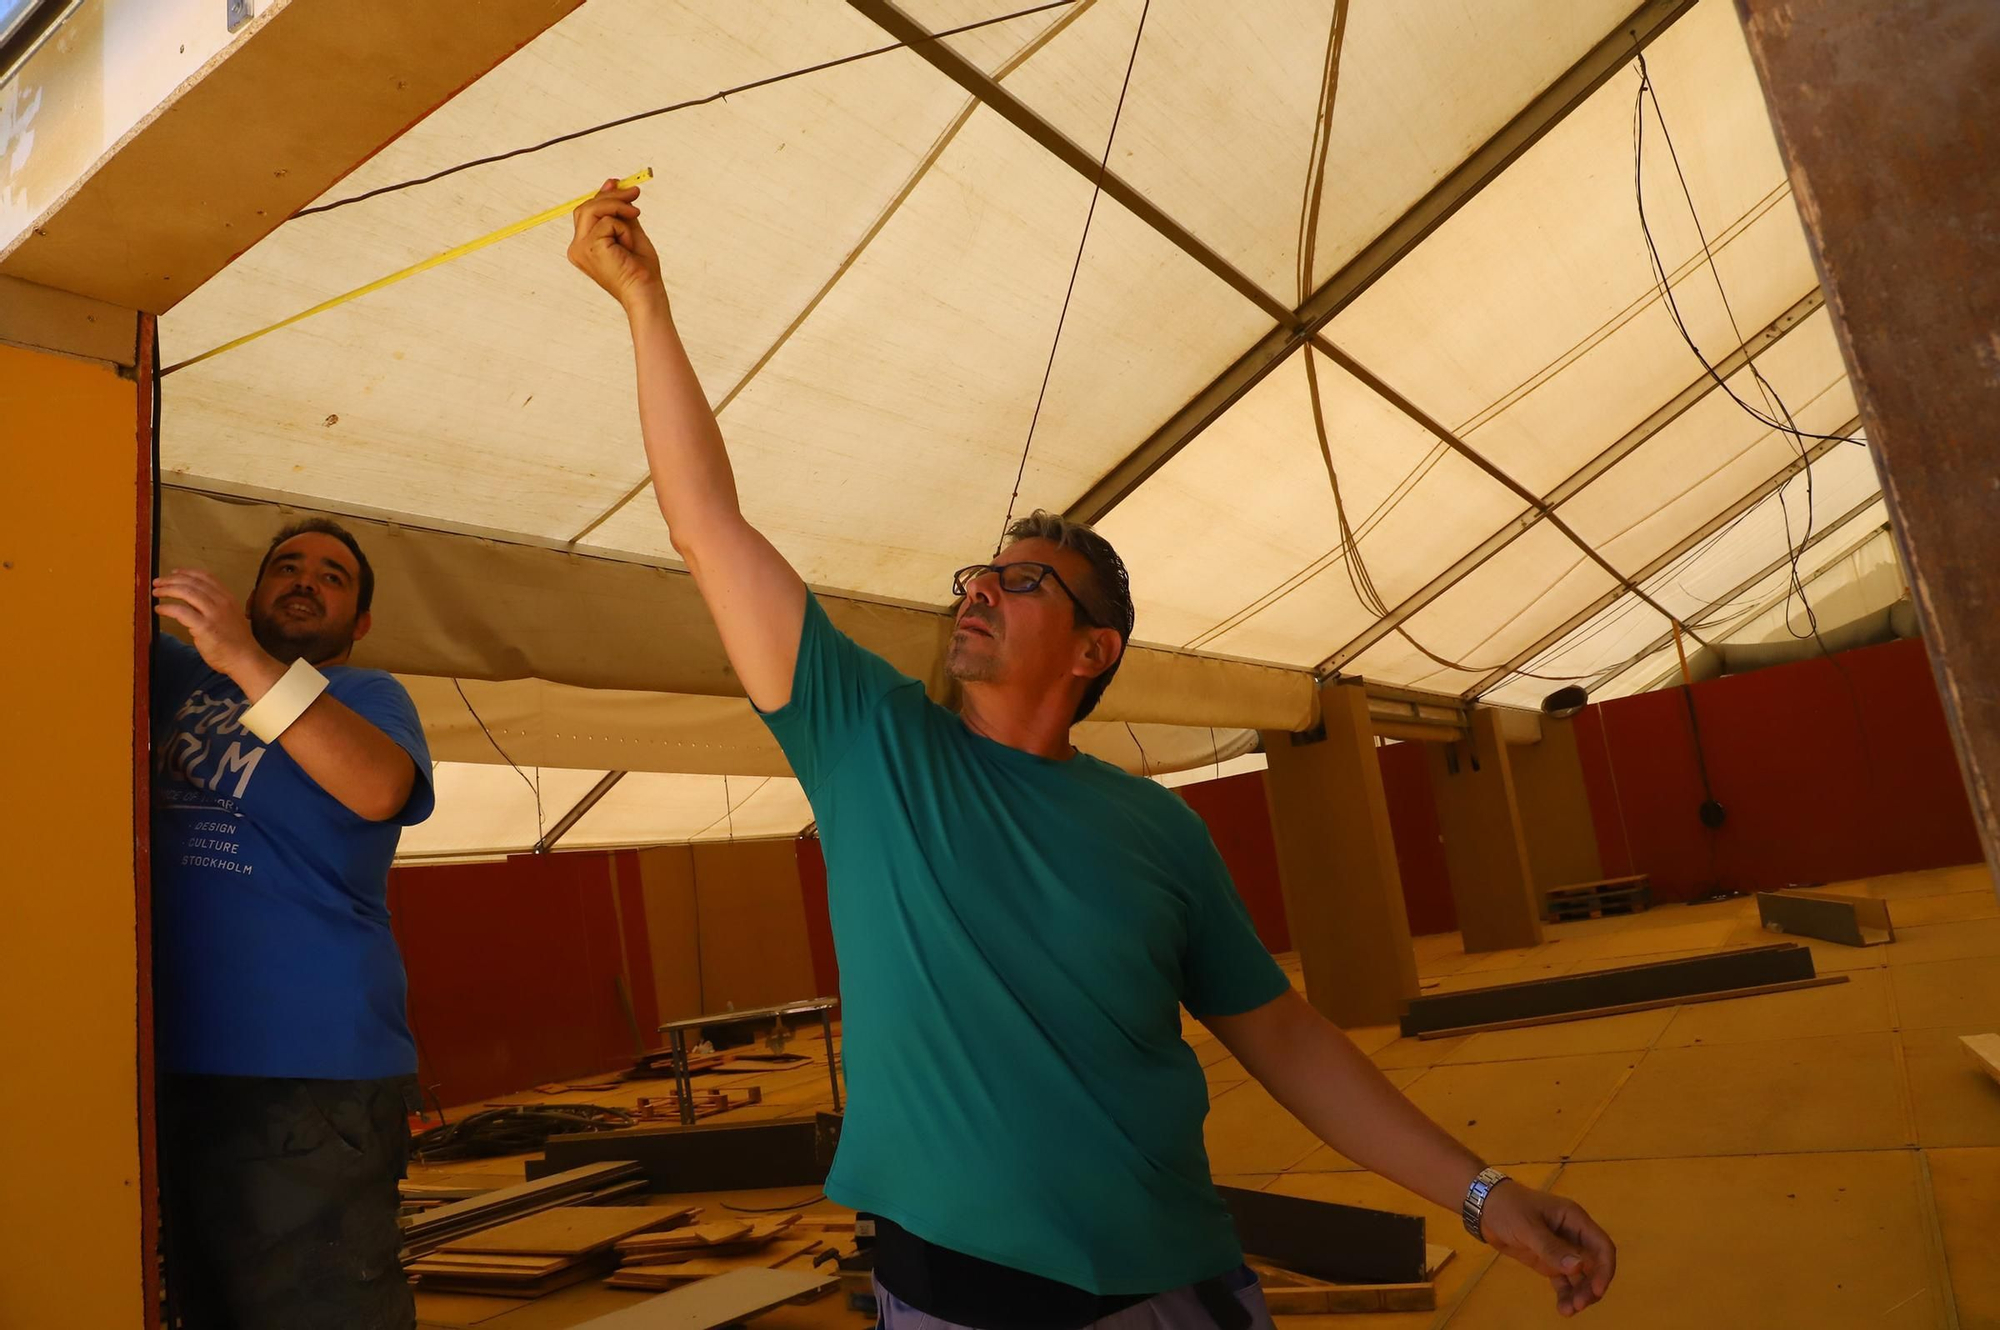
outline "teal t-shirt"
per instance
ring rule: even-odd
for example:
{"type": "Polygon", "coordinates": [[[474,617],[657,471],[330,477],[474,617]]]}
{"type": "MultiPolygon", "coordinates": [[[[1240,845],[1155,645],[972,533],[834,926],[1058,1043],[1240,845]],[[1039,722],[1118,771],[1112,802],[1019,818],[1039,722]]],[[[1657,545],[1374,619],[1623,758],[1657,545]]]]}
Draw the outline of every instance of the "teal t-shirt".
{"type": "Polygon", "coordinates": [[[1172,792],[1083,754],[1055,762],[977,736],[906,676],[838,631],[809,596],[790,702],[765,718],[812,801],[828,866],[830,914],[840,966],[849,1104],[827,1194],[841,1204],[888,1217],[925,1241],[1102,1294],[1160,1292],[1233,1270],[1242,1260],[1229,1214],[1213,1188],[1202,1134],[1208,1091],[1196,1057],[1181,1038],[1180,1005],[1199,1016],[1244,1013],[1281,995],[1288,982],[1257,936],[1202,821],[1172,792]]]}

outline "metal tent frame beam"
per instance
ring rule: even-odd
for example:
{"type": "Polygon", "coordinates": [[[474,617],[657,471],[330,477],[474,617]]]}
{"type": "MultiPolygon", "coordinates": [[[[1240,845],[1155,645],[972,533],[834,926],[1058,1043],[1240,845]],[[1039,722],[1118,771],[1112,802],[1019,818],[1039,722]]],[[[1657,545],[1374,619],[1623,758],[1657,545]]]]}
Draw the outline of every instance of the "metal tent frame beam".
{"type": "MultiPolygon", "coordinates": [[[[1675,617],[1655,600],[1638,584],[1624,575],[1556,513],[1553,503],[1537,497],[1432,417],[1322,336],[1314,335],[1311,346],[1418,425],[1476,465],[1486,475],[1527,503],[1535,517],[1550,524],[1624,589],[1671,621],[1675,617]]],[[[1683,629],[1693,636],[1692,629],[1683,629]]]]}
{"type": "Polygon", "coordinates": [[[1429,192],[1322,284],[1305,303],[1281,316],[1277,324],[1068,507],[1065,514],[1075,521],[1098,522],[1272,371],[1562,121],[1630,60],[1693,6],[1693,0],[1647,0],[1439,182],[1429,192]]]}
{"type": "Polygon", "coordinates": [[[1294,314],[1284,303],[1183,227],[1132,185],[1101,164],[1098,157],[1085,150],[889,0],[847,0],[850,5],[1079,174],[1101,185],[1102,191],[1242,295],[1282,323],[1293,321],[1294,314]]]}
{"type": "Polygon", "coordinates": [[[1320,663],[1317,674],[1336,673],[1472,573],[1559,507],[1715,391],[1718,377],[1724,380],[1741,371],[1821,307],[1824,297],[1817,286],[1716,365],[1717,377],[1704,374],[1536,501],[1530,498],[1531,507],[1514,518],[1394,607],[1389,615],[1378,620],[1320,663]]]}
{"type": "MultiPolygon", "coordinates": [[[[1648,563],[1634,577],[1643,583],[1673,564],[1676,560],[1784,487],[1810,465],[1841,444],[1838,439],[1820,439],[1775,474],[1648,563]]],[[[1466,690],[1462,695],[1466,700],[1474,699],[1586,625],[1620,598],[1619,590],[1606,593],[1466,690]]],[[[1860,427],[1858,416],[1831,433],[1848,436],[1860,427]]]]}
{"type": "MultiPolygon", "coordinates": [[[[1792,557],[1788,551],[1704,606],[1694,617],[1701,617],[1736,599],[1768,577],[1787,566],[1792,557]]],[[[1798,550],[1801,555],[1827,540],[1882,500],[1884,496],[1878,491],[1858,503],[1805,541],[1798,550]]],[[[1637,663],[1666,648],[1672,641],[1671,630],[1654,639],[1628,663],[1603,674],[1591,684],[1588,691],[1594,692],[1631,670],[1637,663]]],[[[1767,599],[1757,609],[1735,617],[1731,623],[1739,622],[1775,602],[1767,599]]]]}
{"type": "Polygon", "coordinates": [[[588,791],[552,826],[545,832],[532,848],[534,854],[546,854],[615,786],[629,773],[623,770],[613,770],[608,772],[588,791]]]}
{"type": "MultiPolygon", "coordinates": [[[[848,0],[854,7],[1077,172],[1097,183],[1156,232],[1271,314],[1280,323],[1275,332],[1289,341],[1306,338],[1347,373],[1477,466],[1483,473],[1518,496],[1612,578],[1670,620],[1673,616],[1585,541],[1542,500],[1316,331],[1344,302],[1331,300],[1325,286],[1299,311],[1288,309],[1100,162],[888,0],[848,0]]],[[[1600,42],[1590,55],[1600,57],[1583,77],[1573,67],[1555,87],[1567,91],[1554,118],[1534,122],[1498,156],[1511,162],[1628,59],[1639,34],[1621,29],[1616,47],[1600,42]]],[[[1683,7],[1675,0],[1656,5],[1664,24],[1683,7]]],[[[1457,199],[1452,210],[1471,197],[1470,191],[1457,199]]],[[[1432,227],[1450,213],[1440,209],[1432,227]]],[[[1536,105],[1553,99],[1546,92],[1536,105]]]]}
{"type": "MultiPolygon", "coordinates": [[[[1891,524],[1885,521],[1846,547],[1842,551],[1802,580],[1801,587],[1810,587],[1843,560],[1853,555],[1878,538],[1892,531],[1891,524]]],[[[1747,622],[1767,612],[1785,601],[1787,591],[1778,591],[1736,617],[1735,623],[1747,622]]],[[[1641,691],[1651,691],[1672,682],[1679,673],[1677,666],[1660,674],[1641,691]]]]}

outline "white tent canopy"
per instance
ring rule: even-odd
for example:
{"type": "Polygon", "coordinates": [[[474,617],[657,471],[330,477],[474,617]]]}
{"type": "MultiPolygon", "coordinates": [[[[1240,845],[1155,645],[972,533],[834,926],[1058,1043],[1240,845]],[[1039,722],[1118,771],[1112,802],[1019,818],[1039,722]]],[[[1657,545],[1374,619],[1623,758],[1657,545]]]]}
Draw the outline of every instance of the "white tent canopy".
{"type": "MultiPolygon", "coordinates": [[[[1809,437],[1851,433],[1857,412],[1745,44],[1729,0],[1507,0],[1472,7],[1257,0],[1227,7],[1158,0],[1134,49],[1143,0],[1076,0],[946,40],[1025,109],[1012,122],[914,50],[895,49],[289,221],[170,312],[161,337],[177,361],[646,164],[657,172],[643,199],[685,339],[729,440],[747,513],[814,585],[861,605],[941,609],[949,570],[990,551],[1021,470],[1018,503],[1094,517],[1130,564],[1142,644],[1269,667],[1291,713],[1310,713],[1311,676],[1331,673],[1523,706],[1573,676],[1604,698],[1653,684],[1671,614],[1697,639],[1736,629],[1739,607],[1784,587],[1796,547],[1818,597],[1863,578],[1842,555],[1880,520],[1879,485],[1864,446],[1809,437]],[[1681,317],[1728,392],[1686,346],[1659,288],[1633,196],[1638,43],[1674,143],[1645,106],[1644,212],[1681,317]],[[1048,147],[1051,130],[1097,161],[1131,60],[1105,195],[1048,147]],[[1339,33],[1315,226],[1307,228],[1323,77],[1339,33]],[[1038,418],[1035,409],[1087,212],[1092,218],[1038,418]],[[1779,398],[1807,438],[1771,430],[1730,397],[1773,415],[1779,398]],[[1330,470],[1360,555],[1343,545],[1330,470]]],[[[162,462],[174,504],[225,494],[382,519],[437,543],[428,572],[471,588],[502,546],[564,560],[576,615],[618,604],[619,568],[679,568],[644,480],[624,321],[563,258],[565,224],[535,230],[167,377],[162,462]]],[[[610,120],[891,45],[870,0],[591,0],[355,170],[326,203],[610,120]]],[[[518,620],[455,633],[441,614],[393,660],[407,674],[720,695],[673,672],[679,634],[648,644],[663,668],[609,685],[594,662],[526,666],[499,646],[518,620]]],[[[1233,683],[1184,691],[1197,705],[1152,710],[1146,685],[1125,682],[1139,722],[1172,722],[1192,737],[1277,724],[1233,683]]],[[[999,0],[905,0],[903,11],[932,30],[1010,13],[999,0]]],[[[595,641],[555,603],[532,627],[549,643],[595,641]]],[[[617,766],[535,739],[568,781],[617,766]]],[[[717,717],[654,712],[686,744],[717,717]]]]}

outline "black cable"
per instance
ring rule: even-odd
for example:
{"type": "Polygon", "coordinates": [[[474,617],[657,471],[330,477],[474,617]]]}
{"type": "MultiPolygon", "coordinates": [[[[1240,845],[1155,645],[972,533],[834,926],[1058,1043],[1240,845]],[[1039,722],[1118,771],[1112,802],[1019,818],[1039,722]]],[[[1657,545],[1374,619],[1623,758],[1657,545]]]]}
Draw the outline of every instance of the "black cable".
{"type": "MultiPolygon", "coordinates": [[[[331,211],[386,194],[431,183],[469,169],[523,156],[607,130],[723,100],[732,96],[906,48],[909,43],[897,42],[773,76],[763,78],[704,96],[636,113],[574,131],[534,144],[463,162],[428,175],[372,189],[356,195],[298,210],[288,220],[331,211]]],[[[1054,0],[1040,5],[934,33],[934,41],[1072,4],[1077,0],[1054,0]]]]}
{"type": "Polygon", "coordinates": [[[1139,753],[1142,766],[1142,775],[1151,777],[1150,763],[1146,753],[1130,721],[1125,722],[1128,733],[1139,753]]]}
{"type": "Polygon", "coordinates": [[[1799,429],[1790,410],[1752,360],[1749,365],[1753,379],[1784,419],[1782,424],[1760,413],[1735,394],[1701,352],[1681,315],[1645,217],[1641,169],[1643,146],[1643,103],[1650,99],[1713,279],[1740,346],[1742,337],[1699,218],[1642,52],[1635,53],[1640,77],[1634,119],[1635,194],[1642,232],[1664,299],[1678,331],[1713,381],[1754,418],[1789,437],[1796,447],[1806,482],[1806,531],[1795,544],[1791,539],[1791,519],[1782,484],[1776,491],[1786,528],[1790,580],[1786,592],[1784,620],[1787,632],[1797,640],[1810,636],[1842,676],[1854,715],[1865,759],[1868,751],[1865,722],[1858,694],[1845,670],[1825,643],[1799,567],[1814,524],[1812,466],[1805,439],[1866,444],[1852,436],[1819,434],[1799,429]],[[1806,615],[1808,633],[1799,633],[1791,627],[1790,603],[1795,594],[1806,615]]]}
{"type": "MultiPolygon", "coordinates": [[[[1746,366],[1769,406],[1784,418],[1782,422],[1757,410],[1735,393],[1698,347],[1682,315],[1646,217],[1643,196],[1643,146],[1644,104],[1650,100],[1700,243],[1706,264],[1739,345],[1743,345],[1743,336],[1716,265],[1646,65],[1643,53],[1635,55],[1641,80],[1635,96],[1634,129],[1635,197],[1639,221],[1657,284],[1674,325],[1709,377],[1747,414],[1788,438],[1797,452],[1805,475],[1806,518],[1805,531],[1795,542],[1792,537],[1790,512],[1783,485],[1776,492],[1785,524],[1790,580],[1787,590],[1786,606],[1796,594],[1805,608],[1811,636],[1818,637],[1818,625],[1799,572],[1799,565],[1814,524],[1813,479],[1806,438],[1862,443],[1851,436],[1817,434],[1799,429],[1789,408],[1752,359],[1746,366]]],[[[1790,632],[1789,607],[1785,618],[1790,632]]]]}
{"type": "Polygon", "coordinates": [[[1055,362],[1072,296],[1075,288],[1111,152],[1150,7],[1150,0],[1145,0],[1136,30],[1130,55],[1099,167],[1093,182],[1092,194],[1035,405],[996,549],[1004,545],[1025,475],[1025,468],[1055,362]]]}
{"type": "MultiPolygon", "coordinates": [[[[1658,281],[1666,298],[1666,305],[1680,334],[1712,380],[1745,412],[1774,430],[1804,439],[1851,443],[1865,448],[1865,441],[1850,435],[1831,435],[1802,430],[1764,414],[1738,396],[1696,344],[1680,314],[1644,215],[1643,196],[1641,191],[1639,205],[1640,221],[1658,281]]],[[[1642,56],[1637,57],[1640,75],[1639,99],[1651,99],[1677,173],[1681,170],[1642,56]]],[[[1643,119],[1635,107],[1635,182],[1638,172],[1638,140],[1642,133],[1643,119]]],[[[1704,236],[1701,242],[1712,274],[1720,291],[1720,280],[1715,271],[1712,253],[1704,236]]],[[[1762,378],[1751,364],[1753,377],[1762,378]]],[[[1686,183],[1683,174],[1680,180],[1685,191],[1686,183]]]]}
{"type": "Polygon", "coordinates": [[[827,1199],[826,1195],[822,1192],[811,1197],[792,1203],[769,1207],[749,1207],[736,1205],[724,1202],[720,1204],[722,1208],[739,1213],[752,1214],[767,1214],[787,1212],[800,1209],[827,1199]]]}
{"type": "Polygon", "coordinates": [[[537,783],[529,779],[518,765],[507,755],[470,702],[457,678],[453,678],[454,686],[466,708],[494,749],[530,789],[535,798],[538,840],[543,833],[543,812],[541,794],[537,783]]]}
{"type": "Polygon", "coordinates": [[[412,1156],[430,1162],[521,1153],[543,1148],[551,1135],[612,1130],[634,1125],[637,1119],[627,1110],[592,1104],[521,1104],[484,1110],[417,1134],[410,1142],[412,1156]]]}

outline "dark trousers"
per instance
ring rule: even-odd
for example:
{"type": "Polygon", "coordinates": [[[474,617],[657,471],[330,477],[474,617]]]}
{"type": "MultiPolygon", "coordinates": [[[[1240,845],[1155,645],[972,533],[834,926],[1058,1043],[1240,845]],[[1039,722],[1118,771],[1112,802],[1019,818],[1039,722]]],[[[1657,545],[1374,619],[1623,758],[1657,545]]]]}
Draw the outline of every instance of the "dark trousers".
{"type": "Polygon", "coordinates": [[[411,1330],[415,1322],[412,1295],[399,1263],[398,1188],[409,1158],[409,1078],[356,1081],[168,1075],[161,1080],[158,1119],[169,1322],[190,1330],[411,1330]]]}

